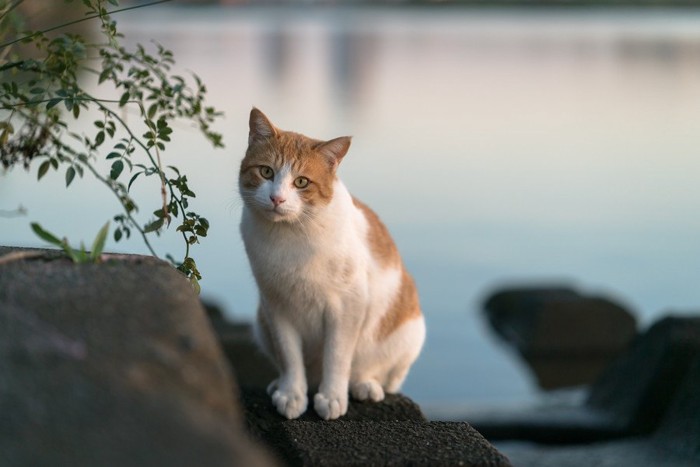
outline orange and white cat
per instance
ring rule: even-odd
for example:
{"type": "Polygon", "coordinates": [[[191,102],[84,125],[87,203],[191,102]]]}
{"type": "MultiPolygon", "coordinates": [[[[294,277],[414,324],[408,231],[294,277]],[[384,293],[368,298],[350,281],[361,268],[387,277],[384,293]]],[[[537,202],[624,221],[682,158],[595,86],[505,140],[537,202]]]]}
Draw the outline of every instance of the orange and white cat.
{"type": "Polygon", "coordinates": [[[267,387],[280,414],[290,419],[296,418],[307,410],[309,388],[315,389],[314,409],[325,420],[338,418],[347,412],[349,392],[358,400],[382,401],[386,393],[397,393],[425,340],[425,327],[414,282],[407,272],[388,232],[375,213],[351,195],[335,173],[350,145],[350,136],[321,141],[276,128],[261,111],[253,108],[250,115],[248,149],[240,167],[239,188],[244,204],[240,227],[246,250],[261,295],[254,334],[260,346],[275,361],[280,376],[267,387]]]}

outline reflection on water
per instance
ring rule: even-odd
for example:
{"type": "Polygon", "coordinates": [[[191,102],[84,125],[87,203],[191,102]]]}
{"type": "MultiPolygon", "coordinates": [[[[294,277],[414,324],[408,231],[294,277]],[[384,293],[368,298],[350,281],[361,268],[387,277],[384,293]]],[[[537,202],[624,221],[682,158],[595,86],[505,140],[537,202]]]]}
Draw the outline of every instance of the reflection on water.
{"type": "MultiPolygon", "coordinates": [[[[389,225],[418,284],[429,328],[427,346],[405,386],[406,392],[424,405],[460,402],[471,404],[522,402],[536,396],[532,383],[507,352],[492,343],[477,314],[481,298],[502,283],[572,281],[587,289],[608,291],[631,305],[645,325],[667,309],[689,309],[699,304],[700,170],[700,14],[694,12],[587,12],[355,9],[225,9],[156,7],[117,17],[128,41],[148,43],[152,38],[172,49],[181,68],[195,70],[207,83],[213,103],[227,114],[222,128],[228,149],[216,152],[185,130],[167,154],[170,162],[188,170],[200,210],[213,223],[210,236],[195,253],[205,277],[202,294],[222,303],[235,316],[252,317],[256,296],[237,229],[240,206],[236,192],[237,167],[246,145],[248,111],[256,104],[283,128],[322,138],[354,134],[353,145],[340,173],[355,195],[371,204],[389,225]]],[[[86,180],[64,192],[60,174],[35,185],[34,177],[17,171],[0,182],[0,209],[11,210],[22,204],[29,209],[30,218],[74,239],[90,235],[113,213],[102,206],[115,204],[86,180]]],[[[0,244],[38,245],[28,233],[28,218],[2,218],[0,244]]],[[[161,239],[160,251],[177,251],[176,239],[161,239]]],[[[143,251],[137,242],[109,246],[130,251],[143,251]]]]}

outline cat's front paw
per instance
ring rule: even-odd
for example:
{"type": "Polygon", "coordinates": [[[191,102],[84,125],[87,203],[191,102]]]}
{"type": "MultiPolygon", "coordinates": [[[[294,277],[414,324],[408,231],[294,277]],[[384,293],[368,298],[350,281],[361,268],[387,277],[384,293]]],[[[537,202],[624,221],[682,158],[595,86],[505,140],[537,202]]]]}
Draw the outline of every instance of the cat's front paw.
{"type": "Polygon", "coordinates": [[[331,420],[339,418],[341,416],[346,414],[348,407],[348,397],[347,393],[343,394],[326,394],[319,392],[314,396],[314,408],[318,415],[325,420],[331,420]]]}
{"type": "Polygon", "coordinates": [[[384,390],[378,382],[374,380],[369,380],[351,384],[351,391],[352,395],[356,400],[363,401],[370,400],[374,402],[379,402],[383,400],[385,396],[384,390]]]}
{"type": "Polygon", "coordinates": [[[279,413],[288,419],[293,419],[297,418],[307,410],[308,400],[306,393],[301,391],[276,389],[272,394],[272,401],[279,413]]]}

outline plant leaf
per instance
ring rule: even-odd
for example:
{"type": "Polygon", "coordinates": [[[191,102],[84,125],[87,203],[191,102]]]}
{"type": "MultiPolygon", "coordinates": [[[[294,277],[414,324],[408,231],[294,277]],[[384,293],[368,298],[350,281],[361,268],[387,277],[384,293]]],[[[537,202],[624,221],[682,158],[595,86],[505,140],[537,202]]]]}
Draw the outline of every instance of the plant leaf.
{"type": "Polygon", "coordinates": [[[63,99],[59,98],[56,98],[49,100],[46,105],[46,110],[48,110],[59,104],[63,99]]]}
{"type": "Polygon", "coordinates": [[[117,160],[112,164],[110,173],[110,177],[112,180],[116,180],[122,172],[124,168],[124,164],[122,160],[117,160]]]}
{"type": "Polygon", "coordinates": [[[155,231],[159,229],[163,226],[165,218],[160,218],[148,224],[144,227],[144,233],[147,233],[155,231]]]}
{"type": "Polygon", "coordinates": [[[70,258],[74,263],[81,263],[81,259],[79,255],[79,252],[75,250],[68,244],[67,239],[64,239],[61,243],[60,247],[61,246],[63,250],[70,258]]]}
{"type": "Polygon", "coordinates": [[[37,178],[39,180],[47,173],[51,165],[51,161],[47,160],[42,163],[39,168],[37,178]]]}
{"type": "Polygon", "coordinates": [[[45,241],[49,243],[58,246],[62,248],[63,242],[54,235],[49,232],[45,230],[37,223],[30,223],[31,227],[35,234],[45,241]]]}
{"type": "Polygon", "coordinates": [[[134,175],[133,175],[129,182],[127,187],[127,191],[129,191],[131,186],[138,176],[142,174],[144,172],[138,172],[134,175]]]}
{"type": "Polygon", "coordinates": [[[108,221],[99,231],[93,243],[92,248],[91,257],[94,262],[97,262],[101,255],[104,248],[109,230],[110,223],[108,221]]]}
{"type": "Polygon", "coordinates": [[[67,170],[65,175],[66,185],[67,188],[70,185],[74,178],[76,174],[76,172],[75,168],[71,166],[67,170]]]}
{"type": "Polygon", "coordinates": [[[126,104],[130,97],[130,93],[131,92],[127,91],[123,93],[119,101],[119,107],[123,107],[126,104]]]}

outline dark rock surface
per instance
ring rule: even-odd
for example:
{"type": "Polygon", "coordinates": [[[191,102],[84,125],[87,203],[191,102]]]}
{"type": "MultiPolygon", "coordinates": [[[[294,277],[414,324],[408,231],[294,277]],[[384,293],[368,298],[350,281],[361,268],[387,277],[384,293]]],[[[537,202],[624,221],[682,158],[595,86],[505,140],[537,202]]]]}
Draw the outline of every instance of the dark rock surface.
{"type": "Polygon", "coordinates": [[[342,421],[331,422],[302,422],[286,423],[283,428],[297,456],[291,458],[291,465],[318,466],[380,466],[424,466],[428,467],[447,466],[510,466],[508,460],[487,442],[472,428],[466,423],[433,422],[427,423],[406,421],[384,422],[362,421],[342,421]]]}
{"type": "Polygon", "coordinates": [[[700,465],[700,317],[667,317],[654,324],[647,332],[637,338],[629,351],[614,363],[593,387],[586,404],[582,407],[543,413],[532,411],[515,416],[487,417],[484,424],[471,418],[472,423],[488,437],[512,440],[496,444],[517,466],[649,466],[664,465],[683,466],[700,465]],[[591,417],[597,436],[580,438],[582,427],[592,428],[580,422],[582,418],[591,417]],[[558,447],[542,444],[513,443],[514,439],[559,443],[558,447]],[[594,444],[577,444],[592,441],[599,441],[594,444]],[[606,429],[611,433],[605,437],[606,429]]]}
{"type": "Polygon", "coordinates": [[[591,387],[588,398],[582,406],[562,407],[545,410],[533,408],[505,413],[497,410],[486,412],[468,418],[474,427],[491,440],[515,439],[558,444],[584,443],[631,436],[650,434],[660,425],[684,380],[690,373],[691,363],[700,351],[700,318],[681,318],[667,317],[654,324],[644,333],[635,339],[629,350],[618,358],[591,387]]]}
{"type": "Polygon", "coordinates": [[[478,433],[466,423],[448,422],[427,422],[417,405],[402,395],[389,395],[382,403],[363,403],[352,401],[346,416],[334,421],[322,421],[311,409],[297,420],[287,420],[280,416],[273,407],[267,394],[259,388],[242,388],[242,399],[249,428],[253,436],[270,447],[285,464],[292,466],[443,466],[509,466],[510,462],[478,433]]]}
{"type": "Polygon", "coordinates": [[[250,387],[266,388],[269,383],[277,377],[277,370],[269,359],[259,350],[252,337],[251,325],[246,322],[232,322],[226,319],[219,308],[211,304],[205,304],[206,310],[224,352],[231,365],[232,369],[237,380],[250,387]]]}
{"type": "Polygon", "coordinates": [[[700,390],[700,359],[696,359],[691,375],[684,385],[655,438],[659,445],[665,446],[678,455],[688,456],[696,461],[700,466],[700,398],[697,394],[700,390]]]}
{"type": "Polygon", "coordinates": [[[0,248],[0,466],[166,466],[370,465],[441,465],[508,466],[508,460],[466,423],[428,423],[416,404],[401,395],[391,396],[379,404],[353,402],[346,417],[332,422],[321,421],[311,410],[299,420],[287,421],[277,414],[263,388],[273,374],[270,364],[253,348],[247,324],[229,325],[210,313],[210,322],[188,282],[167,264],[149,258],[119,255],[101,264],[75,265],[51,251],[47,256],[3,257],[14,249],[0,248]],[[252,386],[239,393],[213,328],[217,330],[229,359],[241,368],[239,374],[251,377],[252,386]],[[244,417],[237,399],[244,401],[244,417]],[[270,446],[275,458],[262,445],[270,446]]]}
{"type": "MultiPolygon", "coordinates": [[[[419,406],[410,399],[400,394],[387,394],[384,401],[378,403],[350,400],[347,414],[341,418],[346,421],[355,420],[398,421],[416,421],[423,422],[427,421],[419,406]]],[[[244,410],[245,417],[253,433],[257,434],[280,422],[285,420],[276,410],[272,404],[270,397],[263,388],[241,386],[241,400],[244,410]]],[[[306,421],[322,421],[311,407],[297,420],[306,421]]],[[[311,401],[314,394],[310,394],[311,401]]]]}
{"type": "MultiPolygon", "coordinates": [[[[253,438],[266,445],[276,454],[281,463],[292,466],[351,466],[450,466],[454,465],[473,466],[505,466],[510,465],[507,459],[503,456],[475,430],[466,423],[428,422],[417,404],[403,395],[387,395],[384,401],[378,403],[351,401],[346,415],[335,421],[323,421],[311,408],[297,420],[286,420],[276,410],[262,384],[248,385],[248,379],[245,384],[241,389],[241,399],[249,431],[253,438]]],[[[262,376],[270,370],[265,368],[259,373],[249,367],[251,381],[262,381],[262,376]]],[[[241,353],[229,355],[234,366],[248,357],[241,353]]],[[[250,349],[239,341],[239,349],[250,349]]],[[[247,334],[238,335],[238,340],[243,340],[247,334]]]]}
{"type": "MultiPolygon", "coordinates": [[[[190,466],[271,465],[270,458],[252,443],[243,429],[243,421],[234,396],[235,384],[200,304],[187,281],[167,264],[143,256],[78,266],[65,260],[22,259],[0,263],[0,466],[155,466],[190,466]]],[[[11,249],[0,248],[0,257],[11,249]]]]}
{"type": "Polygon", "coordinates": [[[562,287],[506,288],[491,295],[484,303],[486,315],[494,331],[509,344],[513,346],[529,366],[543,390],[588,384],[596,380],[607,365],[627,347],[636,332],[636,321],[633,315],[622,306],[607,298],[583,296],[573,289],[562,287]]]}
{"type": "Polygon", "coordinates": [[[634,341],[630,349],[612,364],[592,387],[586,406],[600,410],[611,414],[620,426],[624,427],[631,434],[647,434],[656,429],[670,406],[683,382],[690,375],[691,364],[700,354],[700,318],[686,318],[669,316],[658,321],[634,341]]]}

